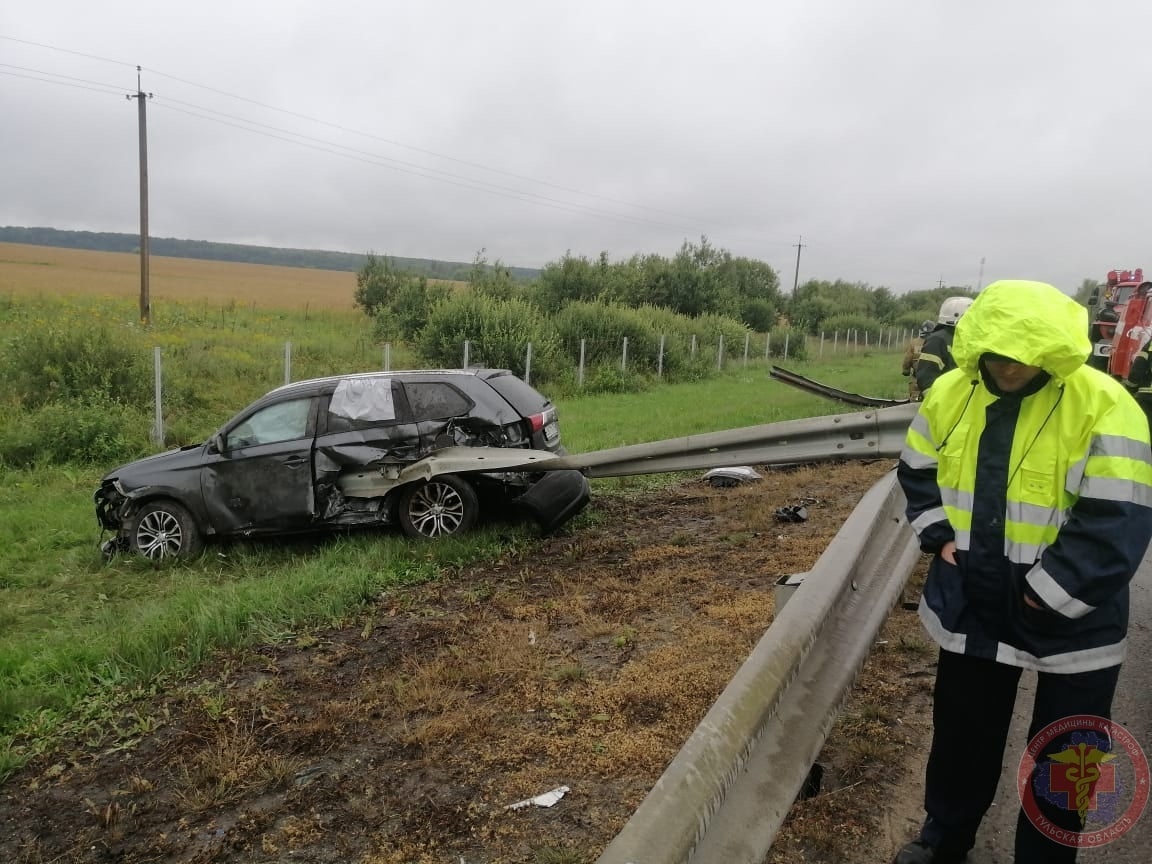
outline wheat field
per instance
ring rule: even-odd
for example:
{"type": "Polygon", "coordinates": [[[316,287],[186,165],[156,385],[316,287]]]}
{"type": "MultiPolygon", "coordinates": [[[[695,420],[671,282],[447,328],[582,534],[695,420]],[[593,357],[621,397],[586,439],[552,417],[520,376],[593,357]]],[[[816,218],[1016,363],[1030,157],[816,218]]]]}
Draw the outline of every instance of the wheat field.
{"type": "MultiPolygon", "coordinates": [[[[150,260],[150,294],[152,301],[163,300],[185,303],[227,304],[291,310],[353,310],[357,274],[350,272],[153,256],[150,260]]],[[[82,296],[140,298],[140,262],[136,254],[69,249],[18,244],[0,243],[0,296],[82,296]]]]}

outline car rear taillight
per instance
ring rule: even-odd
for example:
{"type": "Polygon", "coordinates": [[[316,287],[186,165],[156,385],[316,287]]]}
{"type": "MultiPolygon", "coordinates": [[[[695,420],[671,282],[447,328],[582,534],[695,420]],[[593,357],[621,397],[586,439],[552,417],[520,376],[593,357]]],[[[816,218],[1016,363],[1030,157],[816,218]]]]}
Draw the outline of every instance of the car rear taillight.
{"type": "Polygon", "coordinates": [[[542,431],[547,442],[554,442],[559,436],[556,411],[553,407],[541,413],[527,416],[527,419],[532,435],[542,431]]]}

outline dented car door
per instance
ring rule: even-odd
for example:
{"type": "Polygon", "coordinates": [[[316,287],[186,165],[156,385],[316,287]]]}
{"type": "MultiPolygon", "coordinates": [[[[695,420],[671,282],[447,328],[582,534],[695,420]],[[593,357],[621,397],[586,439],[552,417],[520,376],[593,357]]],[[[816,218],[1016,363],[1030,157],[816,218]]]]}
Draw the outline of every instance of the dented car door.
{"type": "Polygon", "coordinates": [[[386,465],[407,464],[421,458],[419,436],[400,383],[394,380],[368,377],[342,380],[331,395],[322,397],[318,420],[314,462],[317,512],[320,520],[347,523],[379,521],[383,518],[381,510],[350,507],[340,490],[338,481],[341,475],[366,469],[378,469],[386,465]]]}
{"type": "Polygon", "coordinates": [[[281,531],[309,525],[315,511],[313,486],[312,453],[316,424],[317,397],[304,397],[266,405],[231,425],[218,436],[219,451],[205,465],[202,482],[205,505],[212,525],[219,533],[281,531]]]}

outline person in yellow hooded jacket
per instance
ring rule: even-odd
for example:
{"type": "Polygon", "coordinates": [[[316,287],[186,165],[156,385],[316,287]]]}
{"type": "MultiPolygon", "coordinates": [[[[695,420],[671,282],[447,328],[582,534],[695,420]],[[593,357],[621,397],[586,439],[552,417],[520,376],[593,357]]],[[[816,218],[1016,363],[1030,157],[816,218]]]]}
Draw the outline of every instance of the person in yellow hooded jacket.
{"type": "MultiPolygon", "coordinates": [[[[1030,281],[998,281],[986,287],[957,324],[953,352],[958,367],[935,380],[908,432],[897,475],[907,499],[906,515],[925,552],[934,554],[918,608],[923,625],[940,648],[934,695],[933,738],[926,774],[925,821],[919,836],[896,853],[895,864],[947,864],[964,860],[996,792],[1021,671],[1036,670],[1037,682],[1029,739],[1056,721],[1081,714],[1109,718],[1119,670],[1125,654],[1130,582],[1152,538],[1152,454],[1145,415],[1121,383],[1084,363],[1091,352],[1086,309],[1052,286],[1030,281]]],[[[1016,864],[1075,861],[1077,849],[1036,828],[1037,820],[1021,809],[1015,838],[1016,864]]],[[[1058,798],[1035,797],[1045,825],[1059,826],[1065,840],[1083,830],[1083,816],[1058,798]]],[[[1057,736],[1037,759],[1037,768],[1060,747],[1057,736]]]]}

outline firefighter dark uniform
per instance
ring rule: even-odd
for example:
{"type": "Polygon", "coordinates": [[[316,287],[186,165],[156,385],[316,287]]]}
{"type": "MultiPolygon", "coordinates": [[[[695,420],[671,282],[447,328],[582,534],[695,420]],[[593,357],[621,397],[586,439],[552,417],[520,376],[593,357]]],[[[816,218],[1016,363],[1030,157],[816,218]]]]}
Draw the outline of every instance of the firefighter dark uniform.
{"type": "MultiPolygon", "coordinates": [[[[1152,460],[1148,424],[1135,401],[1118,381],[1084,364],[1090,350],[1086,310],[1054,287],[1036,282],[1002,281],[988,286],[958,323],[953,352],[958,368],[937,378],[909,430],[897,473],[907,499],[907,517],[925,552],[934,553],[919,608],[922,624],[941,648],[934,698],[934,735],[926,773],[925,822],[919,838],[899,850],[897,864],[946,864],[963,860],[994,797],[1022,668],[1039,673],[1029,739],[1054,721],[1082,713],[1108,718],[1121,662],[1125,656],[1130,582],[1152,538],[1152,460]],[[1028,383],[1006,393],[990,375],[988,363],[1005,364],[1008,360],[1038,369],[1028,383]],[[946,545],[954,564],[940,554],[946,545]]],[[[1060,845],[1039,832],[1021,809],[1016,835],[1016,864],[1075,861],[1076,848],[1060,845]]],[[[1079,831],[1084,824],[1076,810],[1039,800],[1041,814],[1063,830],[1079,831]]]]}
{"type": "Polygon", "coordinates": [[[1128,377],[1127,382],[1133,390],[1133,395],[1148,419],[1150,426],[1152,426],[1152,361],[1150,361],[1149,353],[1152,343],[1146,343],[1136,355],[1133,360],[1128,377]]]}
{"type": "Polygon", "coordinates": [[[952,355],[952,346],[955,330],[953,326],[939,324],[924,340],[914,372],[915,382],[920,393],[924,394],[941,375],[957,367],[952,355]]]}
{"type": "Polygon", "coordinates": [[[917,386],[921,394],[925,394],[939,376],[957,367],[952,355],[952,346],[956,325],[973,301],[969,297],[957,296],[945,299],[940,307],[936,325],[926,337],[914,372],[917,386]]]}

